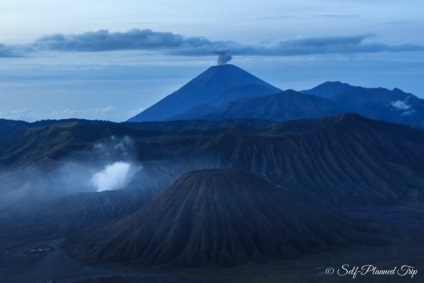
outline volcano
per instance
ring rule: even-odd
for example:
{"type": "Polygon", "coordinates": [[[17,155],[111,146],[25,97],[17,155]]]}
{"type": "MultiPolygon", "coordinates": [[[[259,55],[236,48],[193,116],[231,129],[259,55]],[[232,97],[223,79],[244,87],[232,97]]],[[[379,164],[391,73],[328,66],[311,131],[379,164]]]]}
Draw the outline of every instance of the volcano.
{"type": "Polygon", "coordinates": [[[205,111],[210,111],[215,108],[224,106],[229,102],[242,98],[268,95],[279,92],[281,90],[256,77],[240,68],[230,64],[211,67],[194,79],[173,93],[139,114],[128,120],[130,122],[155,121],[176,120],[181,114],[190,113],[195,116],[199,116],[205,111]]]}
{"type": "Polygon", "coordinates": [[[211,169],[191,172],[184,175],[168,188],[134,214],[104,227],[85,230],[73,239],[70,247],[75,256],[94,261],[105,261],[147,265],[198,266],[230,266],[251,262],[262,262],[273,259],[290,259],[299,258],[306,254],[347,246],[357,242],[367,242],[370,238],[364,227],[360,229],[355,221],[345,220],[320,209],[311,207],[289,198],[280,190],[253,174],[239,171],[211,169]]]}

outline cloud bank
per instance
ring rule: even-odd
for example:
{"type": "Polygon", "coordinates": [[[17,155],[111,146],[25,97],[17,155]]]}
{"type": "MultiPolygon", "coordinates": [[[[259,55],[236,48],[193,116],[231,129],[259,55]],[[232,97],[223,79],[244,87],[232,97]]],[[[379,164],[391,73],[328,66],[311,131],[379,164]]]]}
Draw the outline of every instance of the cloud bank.
{"type": "Polygon", "coordinates": [[[188,37],[170,32],[158,32],[147,29],[133,29],[126,32],[111,32],[103,30],[78,34],[59,34],[47,35],[26,46],[8,47],[0,44],[0,57],[14,56],[14,48],[31,52],[35,50],[46,50],[62,52],[92,52],[134,50],[150,51],[168,55],[201,56],[209,56],[213,54],[223,54],[227,51],[234,55],[267,56],[291,56],[321,54],[341,54],[387,52],[417,51],[424,50],[424,46],[411,43],[393,45],[376,42],[373,35],[340,36],[326,37],[302,38],[290,40],[277,41],[271,44],[257,44],[251,45],[230,41],[212,41],[204,37],[188,37]]]}
{"type": "Polygon", "coordinates": [[[18,51],[19,48],[15,47],[7,46],[3,44],[0,43],[0,58],[10,58],[19,57],[21,56],[18,51]]]}
{"type": "Polygon", "coordinates": [[[382,52],[409,51],[419,48],[416,46],[409,45],[393,46],[378,43],[366,42],[373,36],[369,35],[361,35],[357,36],[332,37],[312,38],[304,38],[286,41],[281,41],[274,46],[259,48],[252,50],[252,54],[260,55],[264,54],[269,55],[279,55],[283,56],[298,55],[327,54],[331,54],[336,53],[340,54],[349,53],[363,53],[382,52]]]}
{"type": "Polygon", "coordinates": [[[116,32],[112,33],[107,30],[101,30],[94,32],[88,32],[81,34],[74,34],[68,35],[60,34],[48,35],[38,39],[34,44],[35,48],[59,51],[76,51],[91,52],[108,51],[131,50],[161,51],[169,54],[182,55],[209,55],[213,52],[229,47],[234,48],[240,48],[237,43],[229,41],[211,41],[203,37],[187,37],[169,32],[156,32],[149,29],[133,29],[126,32],[116,32]]]}

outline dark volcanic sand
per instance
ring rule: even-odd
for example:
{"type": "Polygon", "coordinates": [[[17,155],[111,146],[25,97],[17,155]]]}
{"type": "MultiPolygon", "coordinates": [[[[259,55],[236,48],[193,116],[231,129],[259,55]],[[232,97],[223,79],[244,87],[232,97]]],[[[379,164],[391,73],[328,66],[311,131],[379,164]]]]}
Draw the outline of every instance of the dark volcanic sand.
{"type": "Polygon", "coordinates": [[[5,283],[9,282],[18,283],[36,282],[43,283],[52,282],[59,283],[89,283],[94,282],[98,283],[141,282],[153,283],[166,282],[174,283],[181,282],[187,282],[187,280],[180,280],[169,276],[153,274],[149,274],[133,271],[129,272],[105,267],[96,267],[87,265],[72,258],[64,251],[60,245],[61,239],[54,239],[22,244],[4,243],[1,244],[0,267],[0,282],[5,283]],[[55,249],[50,252],[29,255],[25,253],[28,250],[42,247],[52,247],[55,249]]]}

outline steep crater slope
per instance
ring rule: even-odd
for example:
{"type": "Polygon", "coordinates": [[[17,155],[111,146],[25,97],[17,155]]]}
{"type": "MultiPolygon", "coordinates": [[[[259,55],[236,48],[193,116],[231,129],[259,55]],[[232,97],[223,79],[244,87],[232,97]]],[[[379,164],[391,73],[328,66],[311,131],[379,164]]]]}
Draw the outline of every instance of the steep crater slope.
{"type": "Polygon", "coordinates": [[[355,243],[375,244],[374,234],[357,221],[342,219],[326,211],[312,207],[289,198],[281,191],[253,174],[244,172],[214,169],[191,172],[184,175],[172,185],[135,213],[123,219],[102,227],[92,227],[80,233],[72,239],[69,247],[77,257],[94,261],[117,262],[129,264],[192,266],[205,266],[209,265],[228,266],[250,262],[262,262],[274,259],[290,259],[299,258],[306,254],[315,253],[336,248],[346,247],[355,243]]]}

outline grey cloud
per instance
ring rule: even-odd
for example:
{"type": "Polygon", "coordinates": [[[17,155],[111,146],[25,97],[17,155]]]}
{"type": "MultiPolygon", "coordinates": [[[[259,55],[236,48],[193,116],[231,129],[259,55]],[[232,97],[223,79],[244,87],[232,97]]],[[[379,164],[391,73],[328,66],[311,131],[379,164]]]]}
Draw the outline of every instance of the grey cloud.
{"type": "Polygon", "coordinates": [[[135,50],[162,51],[166,53],[177,55],[210,55],[213,51],[228,47],[233,47],[238,44],[227,41],[211,41],[203,37],[187,37],[169,32],[157,32],[147,29],[133,29],[127,32],[118,32],[112,33],[107,30],[102,30],[73,35],[67,35],[59,34],[44,36],[35,42],[35,46],[42,49],[61,51],[78,51],[91,52],[121,50],[135,50]]]}
{"type": "Polygon", "coordinates": [[[222,65],[228,63],[232,58],[232,56],[227,53],[229,52],[225,51],[219,51],[221,52],[216,52],[214,53],[218,55],[217,63],[218,65],[222,65]]]}
{"type": "MultiPolygon", "coordinates": [[[[273,46],[249,48],[246,50],[253,55],[263,55],[286,56],[302,55],[323,54],[340,54],[363,53],[388,52],[394,52],[411,51],[424,50],[424,46],[411,44],[389,45],[380,43],[368,42],[366,40],[374,36],[371,35],[361,35],[357,36],[331,37],[310,38],[306,38],[286,41],[282,41],[273,46]]],[[[236,51],[231,53],[236,54],[236,51]]]]}
{"type": "Polygon", "coordinates": [[[282,56],[341,53],[397,52],[404,51],[423,50],[423,46],[410,44],[395,45],[367,42],[372,36],[368,35],[333,37],[328,37],[306,38],[279,42],[273,45],[246,45],[231,41],[211,41],[203,37],[187,37],[169,32],[157,32],[147,29],[144,30],[134,29],[127,32],[120,32],[112,33],[106,30],[100,30],[96,32],[90,32],[74,35],[67,35],[59,34],[46,36],[36,41],[35,46],[42,49],[62,51],[80,51],[91,52],[121,50],[138,50],[157,51],[173,55],[200,56],[210,55],[215,52],[229,51],[233,54],[240,55],[246,55],[267,56],[271,55],[282,56]]]}
{"type": "Polygon", "coordinates": [[[18,50],[19,48],[17,47],[13,47],[7,46],[3,44],[0,43],[0,58],[6,58],[21,57],[18,50]]]}
{"type": "Polygon", "coordinates": [[[30,53],[35,50],[51,50],[65,52],[96,52],[122,50],[140,50],[157,52],[169,55],[198,56],[209,56],[215,53],[220,54],[227,51],[234,55],[269,56],[293,56],[319,54],[340,54],[386,52],[396,52],[424,50],[424,45],[408,44],[391,45],[375,42],[372,35],[304,38],[282,41],[271,44],[246,45],[232,41],[212,41],[204,37],[187,37],[169,32],[157,32],[147,29],[133,29],[126,32],[111,32],[107,30],[67,35],[61,34],[47,35],[26,46],[20,46],[12,48],[0,45],[0,56],[5,57],[11,56],[17,51],[30,53]]]}

